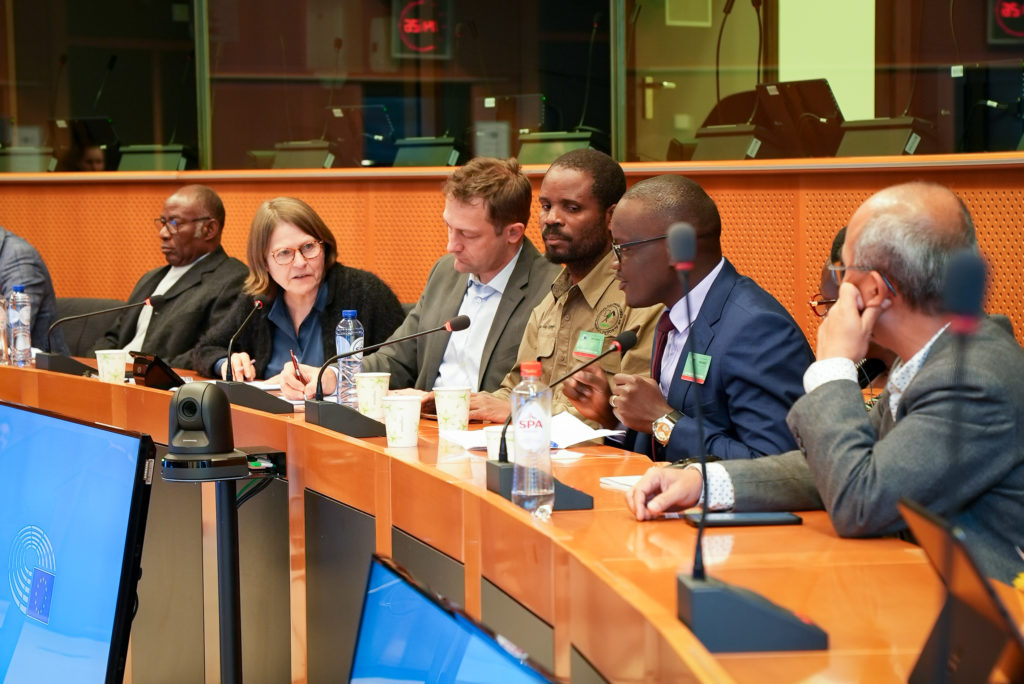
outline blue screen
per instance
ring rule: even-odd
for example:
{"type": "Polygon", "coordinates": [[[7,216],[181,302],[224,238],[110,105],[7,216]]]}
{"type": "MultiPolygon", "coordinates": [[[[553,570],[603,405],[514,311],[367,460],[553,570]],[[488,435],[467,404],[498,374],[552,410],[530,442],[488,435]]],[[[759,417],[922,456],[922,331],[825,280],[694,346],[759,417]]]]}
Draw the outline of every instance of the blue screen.
{"type": "Polygon", "coordinates": [[[500,637],[496,640],[463,615],[449,611],[424,595],[399,575],[375,559],[371,567],[350,682],[364,683],[426,682],[487,683],[548,682],[546,678],[521,661],[526,656],[500,637]]]}
{"type": "Polygon", "coordinates": [[[0,682],[103,682],[106,677],[140,447],[140,438],[0,404],[0,561],[0,682]]]}

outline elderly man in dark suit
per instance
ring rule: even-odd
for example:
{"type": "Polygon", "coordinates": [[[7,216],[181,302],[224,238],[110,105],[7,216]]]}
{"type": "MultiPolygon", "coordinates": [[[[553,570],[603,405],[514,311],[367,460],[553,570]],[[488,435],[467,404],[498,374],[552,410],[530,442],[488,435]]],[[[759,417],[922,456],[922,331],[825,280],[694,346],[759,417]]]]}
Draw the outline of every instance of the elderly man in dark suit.
{"type": "MultiPolygon", "coordinates": [[[[942,289],[947,261],[958,249],[978,249],[973,226],[964,204],[947,189],[933,184],[909,183],[882,190],[867,200],[851,218],[845,244],[839,297],[818,331],[818,360],[804,375],[805,394],[794,406],[787,418],[800,450],[766,458],[708,464],[709,509],[756,510],[826,508],[838,533],[845,536],[886,535],[906,529],[896,505],[901,496],[914,499],[962,528],[985,573],[1007,582],[1024,569],[1019,549],[1024,545],[1024,388],[1024,350],[1000,324],[987,318],[966,348],[962,374],[958,372],[950,315],[942,310],[942,289]],[[895,352],[902,361],[892,368],[885,391],[870,413],[865,411],[853,361],[864,357],[870,339],[895,352]]],[[[640,521],[698,502],[703,486],[699,468],[651,469],[627,496],[628,505],[640,521]]]]}
{"type": "Polygon", "coordinates": [[[631,429],[625,444],[658,460],[680,461],[697,455],[696,397],[698,383],[705,428],[704,432],[706,452],[720,459],[748,459],[791,449],[796,446],[784,420],[789,409],[802,392],[801,377],[814,357],[801,329],[777,300],[754,281],[739,274],[721,252],[721,219],[716,205],[699,184],[679,175],[662,175],[635,183],[618,202],[611,220],[615,275],[630,307],[665,306],[656,332],[651,375],[616,374],[609,385],[603,373],[585,369],[566,382],[564,391],[582,415],[612,429],[620,423],[631,429]],[[688,313],[678,275],[670,263],[666,237],[670,225],[681,220],[694,226],[697,237],[697,253],[691,277],[692,289],[688,313]],[[685,344],[692,334],[695,363],[689,362],[685,344]]]}
{"type": "Polygon", "coordinates": [[[154,222],[167,265],[148,272],[139,280],[128,299],[130,303],[141,302],[153,295],[161,295],[165,301],[154,307],[147,306],[122,313],[108,332],[94,345],[94,349],[122,348],[129,351],[140,351],[157,355],[175,367],[192,368],[192,347],[214,321],[222,317],[239,296],[249,269],[241,262],[226,254],[220,245],[225,217],[223,202],[212,189],[199,185],[189,185],[180,189],[166,200],[162,213],[154,222]]]}
{"type": "Polygon", "coordinates": [[[531,312],[549,288],[559,268],[548,262],[525,236],[532,196],[532,187],[515,159],[477,158],[455,171],[441,188],[445,198],[444,220],[448,229],[447,255],[435,262],[419,300],[390,339],[396,339],[443,325],[448,320],[461,314],[470,316],[470,329],[453,333],[441,332],[388,346],[362,359],[362,371],[391,372],[390,387],[428,391],[437,386],[470,386],[473,392],[496,390],[515,362],[523,332],[531,312]]]}

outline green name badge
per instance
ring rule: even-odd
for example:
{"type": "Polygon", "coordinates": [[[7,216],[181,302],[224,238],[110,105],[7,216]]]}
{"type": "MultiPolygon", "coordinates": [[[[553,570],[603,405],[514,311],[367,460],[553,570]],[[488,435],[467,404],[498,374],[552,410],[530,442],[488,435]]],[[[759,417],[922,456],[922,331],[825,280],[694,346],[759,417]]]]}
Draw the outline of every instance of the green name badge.
{"type": "Polygon", "coordinates": [[[588,331],[582,331],[573,352],[575,357],[583,359],[592,359],[599,355],[602,351],[605,338],[604,334],[588,331]]]}
{"type": "Polygon", "coordinates": [[[688,353],[681,377],[681,379],[693,382],[694,381],[700,384],[704,384],[708,373],[711,361],[711,356],[703,354],[688,353]]]}

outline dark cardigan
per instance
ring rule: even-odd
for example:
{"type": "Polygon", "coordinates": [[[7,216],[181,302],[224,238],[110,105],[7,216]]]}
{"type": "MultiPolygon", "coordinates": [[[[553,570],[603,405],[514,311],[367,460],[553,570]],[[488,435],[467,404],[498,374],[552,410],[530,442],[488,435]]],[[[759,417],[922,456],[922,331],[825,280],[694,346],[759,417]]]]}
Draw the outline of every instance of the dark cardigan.
{"type": "MultiPolygon", "coordinates": [[[[364,328],[364,344],[368,346],[385,341],[404,319],[404,312],[396,296],[386,284],[372,273],[335,263],[326,273],[327,301],[324,311],[320,314],[324,359],[335,354],[335,329],[344,309],[355,309],[364,328]]],[[[193,350],[194,369],[206,376],[215,377],[214,364],[227,355],[227,345],[253,307],[253,297],[240,296],[228,313],[203,336],[193,350]]],[[[232,352],[247,352],[253,360],[258,378],[263,378],[272,353],[273,325],[267,318],[273,299],[260,298],[264,300],[264,305],[236,341],[232,352]]]]}

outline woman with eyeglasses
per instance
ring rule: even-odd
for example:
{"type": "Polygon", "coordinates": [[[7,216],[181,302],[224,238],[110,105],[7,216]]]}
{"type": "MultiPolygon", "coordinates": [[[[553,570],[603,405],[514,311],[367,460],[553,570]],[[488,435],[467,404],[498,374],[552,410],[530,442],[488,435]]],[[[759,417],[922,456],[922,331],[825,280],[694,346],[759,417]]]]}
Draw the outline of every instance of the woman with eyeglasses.
{"type": "MultiPolygon", "coordinates": [[[[242,295],[227,316],[202,337],[193,351],[195,369],[210,377],[248,381],[261,379],[280,384],[283,394],[290,399],[314,396],[317,372],[324,361],[335,353],[334,331],[344,309],[355,309],[364,329],[365,346],[385,341],[404,319],[403,309],[393,291],[373,273],[343,265],[337,259],[337,241],[318,214],[301,199],[280,197],[266,201],[258,208],[252,222],[247,247],[247,258],[250,270],[242,295]],[[229,341],[255,307],[255,300],[263,303],[243,331],[239,334],[228,357],[229,341]],[[298,372],[292,358],[293,352],[297,360],[298,372]]],[[[324,393],[334,393],[337,377],[328,370],[323,376],[324,393]]]]}

